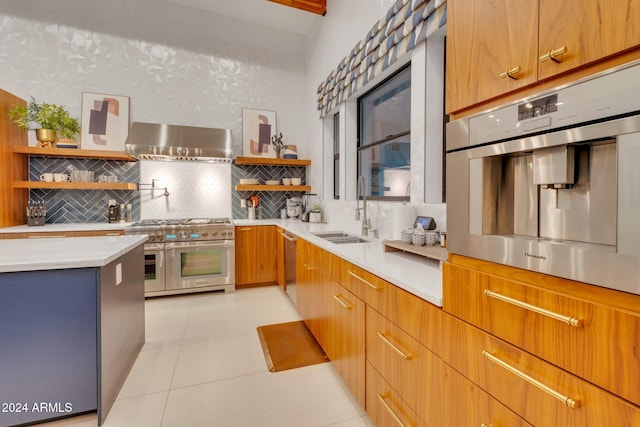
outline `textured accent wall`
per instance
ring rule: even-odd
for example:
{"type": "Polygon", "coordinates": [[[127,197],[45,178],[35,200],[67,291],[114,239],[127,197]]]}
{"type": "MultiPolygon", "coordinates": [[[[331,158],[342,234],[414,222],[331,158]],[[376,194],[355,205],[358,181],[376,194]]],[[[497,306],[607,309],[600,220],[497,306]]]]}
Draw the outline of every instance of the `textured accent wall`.
{"type": "MultiPolygon", "coordinates": [[[[187,8],[165,16],[166,10],[153,3],[154,10],[143,9],[149,2],[108,2],[87,8],[85,3],[76,0],[57,4],[41,3],[5,2],[0,5],[0,86],[26,100],[30,97],[63,105],[75,116],[80,118],[82,92],[104,93],[130,97],[130,121],[137,121],[232,129],[234,156],[242,156],[242,108],[254,108],[275,111],[277,116],[277,131],[283,133],[287,141],[297,145],[301,157],[306,157],[307,126],[300,113],[308,101],[302,95],[305,85],[304,42],[302,36],[187,8]],[[193,29],[179,24],[191,14],[204,24],[193,29]],[[117,19],[99,16],[101,12],[128,11],[117,19]],[[128,26],[128,17],[145,16],[144,20],[128,26]],[[172,27],[152,24],[163,19],[171,21],[172,27]],[[40,18],[58,20],[67,24],[40,22],[40,18]],[[85,29],[85,24],[100,30],[85,29]],[[39,17],[28,20],[20,16],[39,17]]],[[[32,199],[44,200],[51,213],[50,222],[100,222],[106,219],[106,198],[133,202],[135,219],[207,216],[231,216],[230,167],[211,181],[227,183],[222,196],[215,198],[203,188],[198,192],[190,185],[200,178],[194,174],[202,169],[193,164],[184,167],[185,177],[169,185],[170,197],[151,197],[149,192],[49,191],[31,190],[32,199]]],[[[173,176],[174,163],[162,163],[147,175],[143,166],[143,177],[131,180],[145,182],[168,168],[166,173],[173,176]]],[[[34,132],[30,132],[30,145],[35,145],[34,132]]],[[[209,176],[213,166],[203,176],[209,176]]]]}
{"type": "MultiPolygon", "coordinates": [[[[30,200],[44,202],[47,210],[46,223],[103,223],[108,221],[108,199],[113,199],[119,204],[132,204],[132,213],[134,221],[140,219],[140,199],[137,191],[109,190],[59,190],[31,189],[30,194],[30,200]]],[[[94,171],[94,181],[99,175],[108,174],[116,176],[119,182],[126,182],[135,183],[139,181],[140,169],[138,162],[110,161],[99,159],[56,158],[37,156],[30,156],[29,171],[29,181],[39,181],[40,175],[45,172],[62,173],[69,173],[69,168],[94,171]]]]}
{"type": "Polygon", "coordinates": [[[267,180],[281,180],[286,177],[298,177],[302,179],[302,185],[306,185],[306,167],[276,166],[246,165],[234,165],[232,169],[232,175],[233,197],[232,210],[234,219],[247,219],[247,209],[241,207],[241,199],[247,199],[252,196],[258,196],[259,200],[259,205],[263,218],[279,218],[281,209],[286,207],[286,199],[290,197],[299,197],[305,193],[296,191],[286,192],[277,192],[261,191],[257,192],[243,191],[241,192],[235,191],[235,186],[239,183],[240,179],[247,178],[258,178],[261,185],[267,180]]]}
{"type": "Polygon", "coordinates": [[[141,209],[142,219],[206,218],[231,217],[231,164],[204,163],[185,161],[175,161],[141,160],[140,165],[140,182],[144,184],[150,184],[156,179],[157,189],[151,189],[150,185],[143,185],[140,191],[141,209]],[[170,195],[164,196],[164,187],[166,187],[170,195]]]}

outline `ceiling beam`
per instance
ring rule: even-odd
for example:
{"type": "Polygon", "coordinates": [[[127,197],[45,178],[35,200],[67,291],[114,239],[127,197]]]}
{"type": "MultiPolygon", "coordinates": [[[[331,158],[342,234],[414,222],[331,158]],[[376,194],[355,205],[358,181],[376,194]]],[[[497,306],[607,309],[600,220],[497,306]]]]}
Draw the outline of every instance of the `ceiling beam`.
{"type": "Polygon", "coordinates": [[[267,0],[277,3],[292,7],[324,16],[326,13],[326,0],[267,0]]]}

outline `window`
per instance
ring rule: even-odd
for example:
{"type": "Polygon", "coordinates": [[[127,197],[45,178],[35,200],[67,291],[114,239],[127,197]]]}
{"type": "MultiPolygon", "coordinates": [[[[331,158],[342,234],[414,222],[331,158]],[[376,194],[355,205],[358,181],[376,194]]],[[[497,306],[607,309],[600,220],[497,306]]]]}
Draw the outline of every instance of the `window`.
{"type": "Polygon", "coordinates": [[[339,130],[340,126],[340,117],[338,112],[333,117],[333,199],[339,199],[339,187],[340,177],[339,170],[340,148],[340,134],[339,130]]]}
{"type": "Polygon", "coordinates": [[[366,194],[373,199],[396,200],[410,200],[410,136],[411,114],[411,66],[406,66],[375,88],[358,99],[358,115],[359,119],[358,136],[358,174],[364,177],[366,184],[366,194]]]}

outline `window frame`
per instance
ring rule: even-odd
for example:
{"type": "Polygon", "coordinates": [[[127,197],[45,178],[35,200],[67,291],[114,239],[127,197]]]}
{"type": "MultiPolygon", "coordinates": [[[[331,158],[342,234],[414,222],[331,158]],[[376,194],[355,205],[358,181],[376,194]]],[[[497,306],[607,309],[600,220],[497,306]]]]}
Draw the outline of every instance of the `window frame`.
{"type": "MultiPolygon", "coordinates": [[[[407,63],[403,65],[388,76],[382,81],[361,95],[357,99],[357,127],[356,150],[356,160],[357,164],[356,169],[357,173],[356,178],[362,175],[362,169],[360,152],[385,143],[391,140],[404,136],[408,136],[409,144],[411,144],[411,120],[409,120],[409,126],[408,130],[397,133],[392,135],[388,135],[381,139],[372,142],[362,147],[362,134],[363,128],[362,124],[363,120],[362,113],[362,100],[372,93],[389,83],[401,73],[408,71],[410,77],[408,90],[411,97],[412,80],[411,82],[411,61],[407,61],[407,63]]],[[[403,201],[410,202],[410,194],[402,196],[375,196],[367,194],[368,200],[389,201],[403,201]]],[[[358,194],[356,189],[356,199],[362,200],[363,196],[358,194]]],[[[409,119],[411,118],[411,100],[409,103],[409,119]]],[[[411,170],[411,160],[408,168],[411,170]]]]}

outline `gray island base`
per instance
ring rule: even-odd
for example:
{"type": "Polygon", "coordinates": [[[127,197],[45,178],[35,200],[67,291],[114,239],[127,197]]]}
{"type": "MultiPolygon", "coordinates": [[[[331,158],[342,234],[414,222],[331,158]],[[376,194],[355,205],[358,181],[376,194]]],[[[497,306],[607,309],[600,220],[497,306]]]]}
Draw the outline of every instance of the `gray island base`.
{"type": "Polygon", "coordinates": [[[0,427],[15,426],[96,411],[101,425],[112,406],[144,342],[144,269],[143,238],[130,236],[50,239],[46,241],[6,240],[0,242],[0,427]],[[69,246],[77,246],[79,268],[43,268],[42,263],[34,262],[31,270],[21,259],[27,254],[38,260],[37,248],[44,245],[49,249],[62,245],[67,265],[73,251],[69,246]]]}

